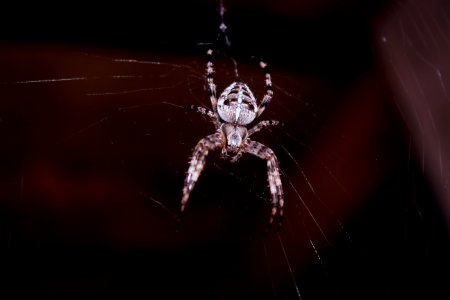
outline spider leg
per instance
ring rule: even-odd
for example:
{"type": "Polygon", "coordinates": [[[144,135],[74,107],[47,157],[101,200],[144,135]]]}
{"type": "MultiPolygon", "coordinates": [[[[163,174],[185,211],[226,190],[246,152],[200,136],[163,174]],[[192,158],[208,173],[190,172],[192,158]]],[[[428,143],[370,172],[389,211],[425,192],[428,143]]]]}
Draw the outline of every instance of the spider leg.
{"type": "Polygon", "coordinates": [[[261,121],[250,129],[248,130],[247,135],[248,137],[255,133],[259,132],[261,130],[266,128],[270,126],[275,126],[280,125],[280,122],[275,120],[263,120],[265,121],[261,121]]]}
{"type": "Polygon", "coordinates": [[[186,109],[194,111],[206,116],[212,121],[214,125],[216,130],[219,129],[220,125],[220,122],[217,116],[213,111],[203,107],[194,105],[188,105],[184,107],[186,108],[186,109]]]}
{"type": "Polygon", "coordinates": [[[273,96],[273,91],[271,77],[268,66],[266,63],[261,61],[260,65],[263,70],[265,74],[265,86],[266,92],[258,108],[257,114],[256,117],[259,117],[268,105],[270,102],[273,96]]]}
{"type": "Polygon", "coordinates": [[[282,222],[284,201],[282,184],[279,169],[279,164],[277,159],[273,151],[268,147],[256,141],[248,140],[248,145],[243,151],[254,155],[258,157],[267,161],[267,168],[268,180],[270,191],[272,198],[272,207],[269,225],[273,224],[273,218],[278,214],[280,218],[279,223],[280,226],[282,222]]]}
{"type": "Polygon", "coordinates": [[[183,194],[181,202],[181,208],[180,212],[182,213],[184,210],[190,194],[194,187],[204,167],[205,163],[206,157],[209,151],[212,151],[222,147],[225,145],[225,138],[221,132],[215,132],[217,133],[208,136],[200,140],[195,147],[192,156],[185,180],[183,190],[183,194]]]}
{"type": "Polygon", "coordinates": [[[207,61],[206,70],[207,74],[206,75],[209,95],[212,106],[213,111],[217,116],[217,103],[216,90],[216,86],[213,80],[213,75],[214,71],[213,66],[213,52],[210,48],[207,52],[207,61]]]}
{"type": "Polygon", "coordinates": [[[241,151],[239,152],[234,156],[230,159],[231,164],[232,163],[236,163],[242,155],[244,153],[241,151]]]}

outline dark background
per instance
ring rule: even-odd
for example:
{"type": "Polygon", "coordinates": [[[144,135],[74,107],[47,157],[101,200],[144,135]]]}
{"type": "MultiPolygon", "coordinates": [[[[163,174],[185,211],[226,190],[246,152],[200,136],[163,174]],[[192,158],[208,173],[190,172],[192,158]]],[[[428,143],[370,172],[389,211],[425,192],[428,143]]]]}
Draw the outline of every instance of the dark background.
{"type": "Polygon", "coordinates": [[[68,2],[48,8],[42,5],[4,9],[1,21],[1,95],[0,126],[1,198],[2,298],[42,297],[60,299],[76,299],[116,297],[126,299],[188,297],[204,299],[298,299],[296,285],[304,299],[446,299],[449,242],[445,217],[420,148],[416,148],[414,133],[395,100],[399,94],[389,75],[393,65],[386,64],[380,46],[380,32],[394,12],[410,7],[380,1],[329,1],[311,4],[301,1],[251,1],[244,4],[225,0],[227,32],[232,47],[227,47],[218,31],[220,20],[217,1],[174,1],[162,3],[97,6],[68,2]],[[161,100],[177,105],[209,103],[203,88],[204,54],[210,46],[217,50],[216,81],[222,90],[233,78],[231,57],[237,59],[242,76],[261,95],[263,80],[254,60],[263,57],[272,67],[276,96],[264,117],[281,119],[286,127],[262,133],[257,138],[275,150],[285,173],[286,223],[280,232],[262,236],[268,211],[264,164],[251,158],[231,166],[213,155],[191,198],[180,232],[176,232],[173,215],[177,212],[184,174],[192,146],[212,130],[200,116],[188,114],[175,106],[161,105],[161,100]],[[90,97],[89,93],[140,89],[149,88],[149,92],[90,97]],[[115,63],[110,57],[165,62],[169,65],[115,63]],[[48,83],[22,84],[26,80],[88,77],[59,84],[48,83]],[[319,230],[294,191],[298,190],[324,233],[319,230]],[[139,78],[116,82],[110,76],[117,74],[143,75],[139,78]],[[300,165],[316,189],[313,193],[295,163],[300,165]],[[168,209],[157,206],[155,199],[168,209]]]}
{"type": "MultiPolygon", "coordinates": [[[[235,1],[225,2],[226,9],[225,20],[232,45],[232,54],[237,58],[255,56],[263,57],[274,63],[281,63],[297,70],[302,70],[323,76],[329,76],[334,80],[353,78],[363,70],[370,68],[373,58],[371,42],[371,31],[379,15],[387,6],[387,1],[366,0],[362,1],[340,1],[324,0],[312,5],[302,1],[283,1],[277,5],[267,1],[249,1],[242,3],[235,1]]],[[[7,40],[16,40],[78,43],[84,45],[169,52],[199,54],[199,43],[210,43],[223,44],[223,38],[217,41],[220,20],[219,1],[169,1],[153,3],[148,6],[136,3],[103,6],[89,5],[78,3],[53,5],[47,9],[45,5],[29,6],[25,11],[21,7],[5,11],[5,18],[1,20],[4,29],[2,37],[7,40]]]]}

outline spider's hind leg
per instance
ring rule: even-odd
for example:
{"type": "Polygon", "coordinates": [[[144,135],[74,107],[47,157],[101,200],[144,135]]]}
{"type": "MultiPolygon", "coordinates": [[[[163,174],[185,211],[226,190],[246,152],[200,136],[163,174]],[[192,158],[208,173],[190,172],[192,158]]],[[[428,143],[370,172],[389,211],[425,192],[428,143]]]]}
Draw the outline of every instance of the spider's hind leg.
{"type": "Polygon", "coordinates": [[[217,115],[213,111],[208,109],[204,107],[193,105],[186,105],[185,108],[186,110],[190,110],[196,112],[197,112],[209,118],[211,122],[213,122],[214,125],[216,130],[220,127],[220,122],[217,115]]]}
{"type": "Polygon", "coordinates": [[[257,117],[259,117],[268,105],[270,102],[273,96],[273,89],[272,84],[271,77],[268,65],[264,62],[262,61],[261,60],[260,65],[264,72],[265,76],[265,86],[266,92],[263,98],[263,99],[259,105],[256,118],[257,117]]]}
{"type": "Polygon", "coordinates": [[[213,65],[213,52],[210,48],[207,52],[207,56],[206,75],[207,83],[208,87],[208,91],[212,107],[214,112],[216,113],[217,111],[217,105],[216,86],[213,77],[214,70],[213,65]]]}

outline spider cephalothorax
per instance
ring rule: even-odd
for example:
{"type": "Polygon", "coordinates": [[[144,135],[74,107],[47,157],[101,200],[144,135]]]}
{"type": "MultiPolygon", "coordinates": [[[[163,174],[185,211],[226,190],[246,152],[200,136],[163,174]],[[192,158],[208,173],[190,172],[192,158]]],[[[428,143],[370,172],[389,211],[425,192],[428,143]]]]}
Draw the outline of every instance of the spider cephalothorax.
{"type": "Polygon", "coordinates": [[[272,199],[272,209],[269,223],[272,223],[274,217],[278,212],[280,219],[283,214],[283,207],[284,203],[282,186],[277,158],[271,149],[260,143],[249,139],[251,135],[268,126],[279,125],[278,121],[262,121],[248,130],[246,126],[260,116],[271,100],[273,95],[271,77],[265,62],[259,63],[265,73],[265,82],[266,92],[259,106],[251,90],[244,82],[234,82],[225,89],[217,100],[216,95],[216,86],[213,81],[213,75],[212,50],[208,50],[207,75],[208,90],[212,106],[212,111],[202,107],[191,106],[197,111],[209,117],[215,126],[216,132],[200,140],[195,146],[185,180],[181,205],[181,212],[183,212],[190,195],[203,169],[208,151],[222,149],[222,158],[228,158],[235,163],[243,153],[249,153],[267,161],[269,186],[272,199]]]}

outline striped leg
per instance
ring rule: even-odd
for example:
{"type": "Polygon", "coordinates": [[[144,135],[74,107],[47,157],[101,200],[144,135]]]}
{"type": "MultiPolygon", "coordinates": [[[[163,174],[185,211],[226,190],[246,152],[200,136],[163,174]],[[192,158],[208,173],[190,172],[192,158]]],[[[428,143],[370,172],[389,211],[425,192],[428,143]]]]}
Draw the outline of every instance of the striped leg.
{"type": "Polygon", "coordinates": [[[214,70],[213,67],[213,52],[210,48],[207,52],[207,67],[206,65],[208,91],[212,107],[214,113],[217,114],[217,104],[216,89],[216,85],[214,84],[213,77],[214,70]]]}
{"type": "Polygon", "coordinates": [[[266,128],[270,126],[276,126],[280,124],[280,122],[275,120],[263,120],[265,121],[261,121],[250,129],[249,129],[247,134],[248,137],[255,133],[259,132],[261,130],[266,128]]]}
{"type": "Polygon", "coordinates": [[[190,194],[194,187],[203,169],[205,164],[206,156],[208,155],[209,151],[213,151],[224,146],[225,144],[225,139],[220,131],[208,136],[200,140],[195,147],[193,153],[184,183],[182,200],[181,201],[181,214],[184,210],[190,194]]]}
{"type": "Polygon", "coordinates": [[[273,96],[273,91],[271,77],[268,66],[266,63],[261,61],[260,65],[264,72],[265,76],[265,86],[266,92],[258,108],[258,111],[256,117],[259,117],[268,105],[270,102],[273,96]]]}
{"type": "Polygon", "coordinates": [[[217,116],[213,111],[203,107],[194,105],[189,105],[185,106],[186,109],[194,111],[202,114],[203,115],[208,117],[212,121],[214,125],[216,130],[220,128],[220,122],[217,116]]]}
{"type": "Polygon", "coordinates": [[[284,201],[283,194],[283,190],[280,176],[279,167],[278,161],[274,153],[271,149],[264,145],[258,142],[249,140],[248,145],[244,150],[246,152],[254,155],[258,157],[267,161],[268,171],[267,169],[269,187],[272,198],[272,207],[269,225],[273,224],[273,218],[278,214],[280,218],[279,225],[281,225],[282,221],[284,201]]]}

